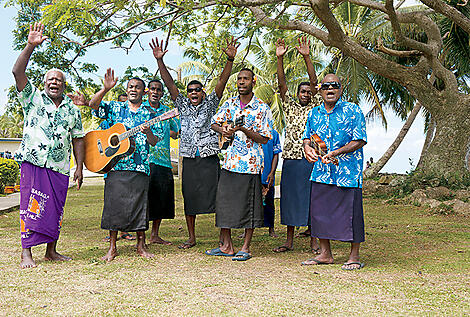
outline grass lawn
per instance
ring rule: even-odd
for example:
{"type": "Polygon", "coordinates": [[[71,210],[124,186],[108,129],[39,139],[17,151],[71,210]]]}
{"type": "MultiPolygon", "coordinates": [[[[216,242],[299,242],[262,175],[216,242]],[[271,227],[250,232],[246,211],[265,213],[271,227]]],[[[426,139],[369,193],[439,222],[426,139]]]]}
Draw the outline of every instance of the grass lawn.
{"type": "MultiPolygon", "coordinates": [[[[306,237],[295,239],[295,251],[279,254],[272,253],[272,248],[282,244],[285,228],[279,225],[278,200],[276,225],[280,238],[269,238],[265,228],[256,230],[252,245],[253,259],[243,263],[234,262],[227,258],[205,256],[203,251],[217,246],[218,232],[214,225],[214,215],[197,216],[198,246],[188,250],[179,250],[174,246],[186,240],[186,234],[179,180],[177,183],[177,219],[163,221],[161,232],[162,237],[173,242],[173,246],[150,245],[150,250],[157,255],[152,259],[144,259],[136,256],[132,241],[118,241],[119,256],[111,264],[100,261],[108,247],[102,240],[107,233],[100,229],[100,220],[103,201],[103,184],[87,178],[82,189],[69,191],[58,251],[75,258],[70,262],[52,263],[41,261],[45,246],[32,248],[39,267],[22,271],[19,267],[20,245],[18,211],[0,215],[0,315],[169,315],[173,316],[192,315],[268,316],[333,315],[470,315],[470,237],[469,218],[453,215],[446,216],[430,214],[425,208],[406,205],[389,205],[378,199],[365,199],[366,240],[361,249],[362,260],[366,265],[363,270],[351,272],[341,271],[340,266],[347,258],[349,247],[347,243],[334,242],[332,246],[335,257],[335,265],[301,267],[300,262],[312,257],[306,237]]],[[[240,230],[233,233],[236,248],[241,247],[240,230]]]]}

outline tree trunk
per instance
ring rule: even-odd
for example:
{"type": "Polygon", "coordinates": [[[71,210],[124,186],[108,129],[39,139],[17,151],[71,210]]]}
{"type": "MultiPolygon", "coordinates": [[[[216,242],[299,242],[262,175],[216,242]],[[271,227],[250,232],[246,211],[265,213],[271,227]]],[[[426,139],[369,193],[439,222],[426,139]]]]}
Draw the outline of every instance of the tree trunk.
{"type": "Polygon", "coordinates": [[[435,134],[433,139],[423,158],[420,170],[428,175],[434,175],[438,177],[444,177],[449,181],[459,181],[465,175],[469,176],[469,169],[470,123],[470,116],[468,115],[470,110],[470,96],[462,94],[448,94],[442,97],[442,104],[438,107],[434,107],[434,111],[431,114],[435,121],[436,125],[435,134]]]}
{"type": "Polygon", "coordinates": [[[417,165],[418,170],[422,166],[423,158],[424,158],[432,140],[433,140],[435,130],[436,126],[435,120],[434,120],[431,115],[427,131],[426,132],[426,136],[425,141],[423,145],[422,152],[421,152],[419,161],[417,165]]]}
{"type": "Polygon", "coordinates": [[[421,108],[422,107],[420,102],[416,102],[411,112],[396,138],[394,141],[380,159],[369,168],[364,171],[364,176],[370,178],[375,177],[392,156],[403,140],[410,128],[421,108]]]}

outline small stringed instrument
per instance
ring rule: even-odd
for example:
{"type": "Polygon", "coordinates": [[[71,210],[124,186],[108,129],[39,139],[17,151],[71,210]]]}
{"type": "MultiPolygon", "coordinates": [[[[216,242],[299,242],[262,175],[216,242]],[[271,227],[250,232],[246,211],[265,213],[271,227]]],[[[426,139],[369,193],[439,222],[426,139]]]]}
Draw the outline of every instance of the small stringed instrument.
{"type": "MultiPolygon", "coordinates": [[[[326,155],[328,153],[328,149],[326,144],[317,134],[313,134],[310,138],[311,143],[313,148],[317,155],[322,156],[326,155]]],[[[334,158],[331,158],[333,164],[337,166],[338,166],[339,163],[337,157],[332,157],[334,158]]]]}
{"type": "MultiPolygon", "coordinates": [[[[223,134],[219,134],[219,148],[222,150],[226,150],[232,143],[234,139],[234,134],[231,134],[233,135],[227,138],[228,137],[223,136],[223,134]]],[[[245,119],[245,115],[242,115],[236,119],[234,123],[231,119],[226,121],[222,124],[222,128],[223,128],[230,125],[230,126],[234,127],[235,126],[243,126],[245,119]]]]}
{"type": "Polygon", "coordinates": [[[178,111],[176,108],[166,112],[161,115],[150,120],[145,123],[133,128],[129,130],[121,123],[117,123],[105,130],[97,130],[88,132],[84,137],[85,147],[85,158],[84,162],[87,169],[93,172],[100,173],[108,173],[122,157],[132,154],[135,149],[135,140],[131,137],[140,132],[140,128],[146,125],[151,126],[157,123],[174,117],[179,115],[178,111]]]}

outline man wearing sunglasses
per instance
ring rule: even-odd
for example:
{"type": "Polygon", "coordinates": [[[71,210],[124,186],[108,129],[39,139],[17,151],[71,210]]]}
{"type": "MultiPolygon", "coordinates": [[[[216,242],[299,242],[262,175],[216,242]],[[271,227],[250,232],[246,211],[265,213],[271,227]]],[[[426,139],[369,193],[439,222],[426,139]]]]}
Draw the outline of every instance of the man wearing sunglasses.
{"type": "Polygon", "coordinates": [[[324,101],[322,105],[311,110],[308,117],[303,137],[304,152],[307,160],[314,163],[310,178],[312,184],[310,202],[311,227],[312,235],[320,240],[321,253],[316,257],[301,263],[305,265],[332,264],[334,260],[330,245],[330,240],[337,240],[351,243],[351,250],[347,262],[342,265],[342,270],[354,270],[361,269],[364,265],[359,258],[359,244],[364,241],[364,225],[362,199],[363,146],[367,143],[366,128],[364,116],[359,106],[341,99],[342,90],[339,78],[333,74],[328,74],[323,79],[320,88],[320,95],[324,101]],[[312,148],[310,138],[314,133],[326,144],[327,150],[325,155],[320,155],[312,148]],[[338,159],[338,165],[332,164],[334,158],[338,159]]]}
{"type": "MultiPolygon", "coordinates": [[[[283,102],[283,109],[286,123],[284,147],[282,155],[283,161],[281,180],[281,195],[280,206],[281,224],[288,226],[286,242],[272,251],[277,252],[284,252],[293,250],[294,227],[310,226],[309,208],[310,194],[310,184],[309,177],[313,166],[304,157],[301,137],[306,123],[308,114],[312,108],[321,104],[321,99],[317,93],[317,77],[310,56],[310,42],[304,37],[298,39],[299,45],[295,48],[303,56],[309,78],[309,82],[301,82],[298,86],[296,99],[289,93],[283,64],[283,58],[288,49],[283,39],[278,39],[276,46],[277,66],[277,71],[280,95],[283,102]]],[[[310,247],[313,252],[319,252],[319,247],[315,238],[311,237],[310,247]]],[[[310,236],[310,230],[307,230],[304,235],[310,236]]]]}
{"type": "Polygon", "coordinates": [[[159,43],[158,38],[151,41],[150,46],[157,61],[161,76],[170,93],[171,97],[179,111],[181,125],[180,154],[183,158],[182,185],[182,190],[184,201],[184,207],[189,236],[188,240],[178,247],[182,249],[187,249],[196,245],[195,226],[196,214],[215,213],[215,201],[220,170],[218,154],[219,150],[217,133],[211,129],[211,118],[215,113],[230,75],[239,43],[232,37],[231,41],[227,41],[227,47],[223,50],[227,57],[227,61],[213,92],[206,97],[202,83],[196,80],[189,82],[186,96],[180,93],[162,59],[167,51],[163,46],[163,40],[159,43]]]}

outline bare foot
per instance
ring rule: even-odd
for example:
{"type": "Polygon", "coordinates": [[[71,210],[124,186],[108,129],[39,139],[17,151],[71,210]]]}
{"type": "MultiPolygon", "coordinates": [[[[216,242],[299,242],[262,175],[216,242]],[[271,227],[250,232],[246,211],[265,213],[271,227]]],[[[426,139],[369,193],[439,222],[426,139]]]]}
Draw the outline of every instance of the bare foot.
{"type": "Polygon", "coordinates": [[[138,254],[143,257],[146,258],[153,258],[155,255],[151,253],[150,253],[145,249],[147,248],[139,248],[138,246],[137,250],[137,254],[138,254]]]}
{"type": "Polygon", "coordinates": [[[159,244],[168,245],[172,245],[172,243],[168,241],[164,240],[161,238],[157,236],[158,237],[150,237],[149,243],[152,244],[159,244]]]}
{"type": "Polygon", "coordinates": [[[33,268],[38,266],[36,264],[32,257],[31,250],[29,249],[25,249],[22,251],[21,258],[20,266],[22,269],[29,268],[33,268]]]}
{"type": "Polygon", "coordinates": [[[104,261],[110,262],[113,261],[116,256],[118,256],[118,253],[116,249],[112,249],[110,248],[105,256],[104,255],[101,259],[104,261]]]}
{"type": "Polygon", "coordinates": [[[72,260],[72,258],[67,256],[62,255],[54,251],[46,253],[44,259],[47,261],[68,261],[72,260]]]}
{"type": "Polygon", "coordinates": [[[279,237],[278,236],[276,232],[275,232],[273,228],[269,228],[269,236],[275,238],[279,237]]]}

